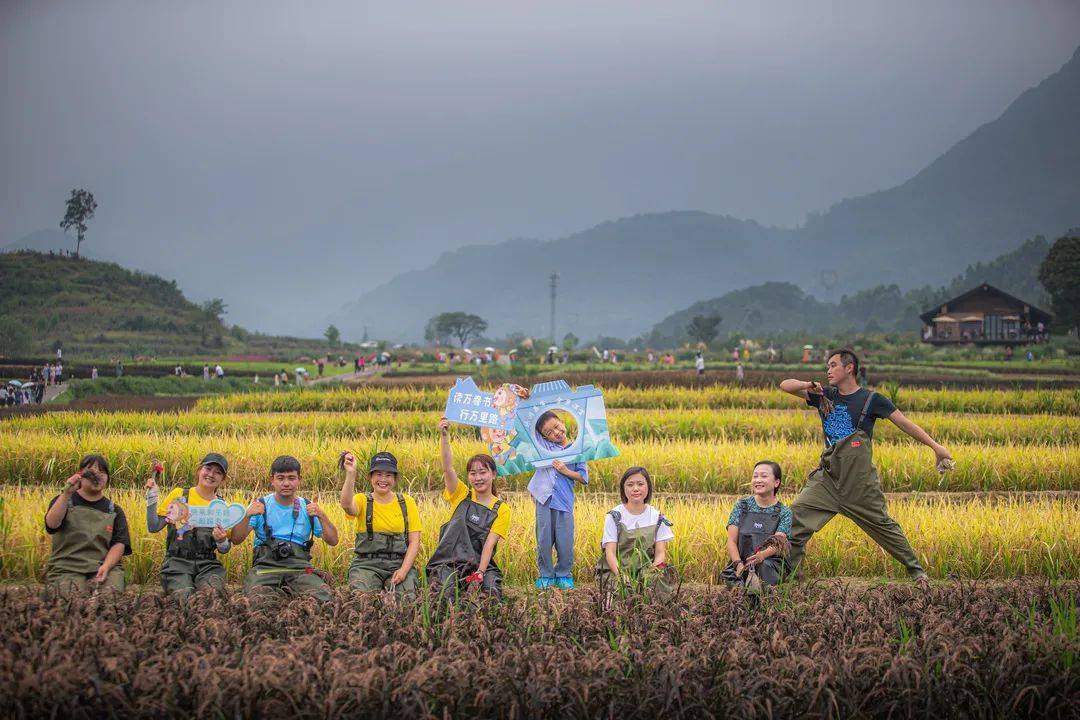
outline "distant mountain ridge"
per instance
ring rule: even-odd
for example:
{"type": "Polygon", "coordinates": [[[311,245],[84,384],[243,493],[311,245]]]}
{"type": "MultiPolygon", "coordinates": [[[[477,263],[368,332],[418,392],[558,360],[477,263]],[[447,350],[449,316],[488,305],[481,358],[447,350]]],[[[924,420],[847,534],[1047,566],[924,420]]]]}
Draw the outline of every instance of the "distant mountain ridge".
{"type": "Polygon", "coordinates": [[[560,272],[556,335],[571,331],[583,338],[610,335],[629,337],[643,333],[667,315],[698,300],[766,282],[787,281],[807,291],[820,291],[826,275],[845,294],[892,283],[903,289],[946,283],[969,264],[999,256],[1033,235],[1055,237],[1080,223],[1080,136],[1074,121],[1080,114],[1080,48],[1060,70],[1018,97],[1002,114],[953,146],[917,175],[897,187],[840,202],[796,229],[768,228],[751,221],[693,211],[644,214],[605,223],[567,237],[546,241],[512,241],[489,246],[471,246],[443,255],[428,268],[399,275],[370,290],[329,318],[349,338],[359,337],[365,326],[372,335],[395,340],[419,340],[427,319],[441,311],[460,310],[477,313],[490,322],[489,336],[521,331],[533,336],[549,333],[548,274],[560,272]]]}
{"type": "Polygon", "coordinates": [[[647,337],[648,345],[661,348],[678,346],[690,340],[686,328],[694,316],[720,316],[722,320],[718,327],[718,340],[742,333],[754,336],[794,333],[816,335],[849,332],[917,330],[921,327],[920,313],[985,282],[1044,309],[1049,308],[1049,300],[1044,289],[1037,279],[1039,267],[1049,251],[1051,242],[1040,236],[1025,242],[1018,248],[990,262],[972,265],[946,285],[934,289],[928,286],[903,292],[896,284],[880,285],[843,296],[838,303],[822,302],[792,283],[771,282],[736,290],[715,298],[698,302],[665,318],[654,326],[647,337]]]}

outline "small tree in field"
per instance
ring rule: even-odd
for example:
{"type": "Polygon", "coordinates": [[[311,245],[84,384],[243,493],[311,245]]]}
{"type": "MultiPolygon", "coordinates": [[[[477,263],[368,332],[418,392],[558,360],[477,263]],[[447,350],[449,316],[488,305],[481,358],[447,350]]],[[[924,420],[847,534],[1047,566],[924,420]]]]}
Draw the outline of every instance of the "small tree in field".
{"type": "Polygon", "coordinates": [[[324,331],[324,335],[328,343],[331,347],[337,347],[340,343],[340,332],[338,328],[332,324],[324,331]]]}
{"type": "Polygon", "coordinates": [[[707,346],[718,336],[718,326],[722,320],[720,315],[706,316],[698,315],[693,317],[687,328],[688,335],[697,342],[707,346]]]}
{"type": "Polygon", "coordinates": [[[467,346],[469,340],[480,336],[488,328],[488,323],[477,315],[460,312],[440,313],[430,320],[425,334],[435,338],[455,337],[463,347],[467,346]]]}
{"type": "Polygon", "coordinates": [[[77,229],[77,237],[75,257],[80,257],[80,249],[87,227],[86,223],[93,217],[97,204],[93,196],[89,191],[80,188],[73,189],[67,202],[66,213],[60,224],[61,228],[66,231],[73,227],[77,229]]]}

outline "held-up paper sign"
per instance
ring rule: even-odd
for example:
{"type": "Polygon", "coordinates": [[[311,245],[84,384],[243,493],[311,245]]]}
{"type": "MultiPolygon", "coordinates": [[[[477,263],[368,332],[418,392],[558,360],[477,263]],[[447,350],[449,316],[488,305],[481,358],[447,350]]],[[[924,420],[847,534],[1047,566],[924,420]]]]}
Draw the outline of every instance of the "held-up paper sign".
{"type": "Polygon", "coordinates": [[[204,506],[195,506],[189,505],[180,500],[172,502],[166,512],[165,519],[177,528],[177,534],[181,536],[190,528],[199,527],[212,528],[219,525],[227,530],[242,521],[247,509],[240,503],[228,503],[219,498],[204,506]]]}

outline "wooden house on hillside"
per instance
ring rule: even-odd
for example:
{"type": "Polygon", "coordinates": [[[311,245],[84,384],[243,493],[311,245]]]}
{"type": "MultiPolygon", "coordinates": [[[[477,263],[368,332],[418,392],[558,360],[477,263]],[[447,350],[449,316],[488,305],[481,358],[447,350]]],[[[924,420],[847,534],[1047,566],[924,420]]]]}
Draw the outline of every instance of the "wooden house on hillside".
{"type": "Polygon", "coordinates": [[[1050,314],[988,284],[984,283],[920,315],[923,325],[922,342],[934,344],[964,343],[1013,345],[1034,342],[1044,339],[1049,330],[1050,314]]]}

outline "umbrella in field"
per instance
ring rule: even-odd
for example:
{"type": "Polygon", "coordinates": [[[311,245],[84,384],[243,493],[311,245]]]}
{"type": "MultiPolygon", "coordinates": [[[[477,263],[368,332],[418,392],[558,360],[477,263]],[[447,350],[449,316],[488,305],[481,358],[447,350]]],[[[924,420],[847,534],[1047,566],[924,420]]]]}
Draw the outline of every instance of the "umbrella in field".
{"type": "Polygon", "coordinates": [[[550,352],[556,352],[560,349],[556,346],[553,345],[548,348],[549,353],[550,352]]]}
{"type": "Polygon", "coordinates": [[[23,387],[24,383],[21,382],[17,380],[9,380],[6,384],[16,387],[23,387]]]}
{"type": "Polygon", "coordinates": [[[497,350],[493,347],[485,347],[484,350],[486,352],[493,353],[497,350]]]}
{"type": "Polygon", "coordinates": [[[803,346],[803,349],[814,349],[814,346],[808,344],[803,346]]]}

